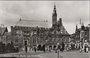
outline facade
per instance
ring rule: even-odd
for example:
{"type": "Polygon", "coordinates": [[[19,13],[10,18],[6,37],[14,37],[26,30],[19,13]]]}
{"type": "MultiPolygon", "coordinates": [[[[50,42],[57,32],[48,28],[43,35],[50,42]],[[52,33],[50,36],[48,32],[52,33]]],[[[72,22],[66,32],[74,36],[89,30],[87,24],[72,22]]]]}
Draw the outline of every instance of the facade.
{"type": "Polygon", "coordinates": [[[7,37],[8,33],[7,27],[0,27],[0,42],[4,43],[5,45],[7,41],[7,37]]]}
{"type": "Polygon", "coordinates": [[[48,38],[46,41],[46,45],[50,45],[48,46],[52,47],[53,50],[54,46],[58,46],[56,45],[61,44],[61,42],[64,42],[66,45],[69,41],[70,34],[68,33],[63,25],[62,18],[59,18],[59,21],[57,21],[57,16],[56,5],[54,5],[54,7],[52,17],[52,26],[53,27],[49,28],[47,39],[48,38]]]}
{"type": "Polygon", "coordinates": [[[78,28],[78,26],[76,26],[76,30],[74,34],[71,35],[71,37],[72,37],[74,42],[78,42],[76,41],[80,42],[80,41],[84,42],[86,39],[89,43],[90,42],[89,39],[89,31],[90,27],[88,26],[81,25],[81,28],[78,28]]]}
{"type": "MultiPolygon", "coordinates": [[[[18,46],[18,43],[22,42],[22,46],[24,46],[25,45],[25,42],[24,41],[27,41],[28,44],[28,46],[31,46],[32,47],[32,46],[36,46],[36,45],[44,45],[45,44],[47,47],[48,45],[57,45],[57,43],[61,43],[63,41],[63,42],[68,43],[69,40],[68,39],[69,39],[69,36],[70,36],[69,33],[66,30],[63,25],[62,18],[59,19],[59,21],[57,21],[57,12],[56,12],[56,5],[54,5],[53,14],[52,14],[52,27],[48,28],[44,26],[47,22],[41,22],[41,21],[39,21],[40,24],[38,25],[38,24],[36,24],[36,22],[33,21],[33,22],[32,22],[31,21],[29,22],[29,20],[27,20],[27,23],[26,20],[22,20],[21,18],[20,20],[16,26],[11,26],[11,34],[12,34],[12,36],[16,37],[16,39],[14,38],[14,40],[13,41],[17,43],[18,46]],[[32,23],[35,23],[34,25],[32,26],[32,23]],[[17,43],[17,41],[15,40],[18,39],[18,43],[17,43]],[[20,38],[17,38],[17,37],[20,37],[20,38]],[[40,25],[42,25],[41,27],[40,25]],[[43,23],[41,24],[41,23],[43,23]],[[43,25],[43,24],[45,24],[43,25]],[[25,22],[26,22],[26,23],[25,22]],[[31,22],[31,23],[30,23],[31,22]],[[41,23],[40,22],[41,22],[41,23]],[[21,24],[22,23],[22,24],[21,24]],[[21,25],[20,25],[21,24],[21,25]],[[36,25],[35,24],[36,24],[36,25]],[[42,27],[43,26],[43,27],[42,27]]],[[[37,22],[38,22],[38,21],[37,22]]]]}
{"type": "Polygon", "coordinates": [[[8,31],[7,27],[6,27],[2,26],[4,27],[0,27],[0,53],[9,53],[18,52],[18,49],[14,46],[12,41],[13,39],[12,35],[11,37],[11,32],[8,32],[8,31]]]}
{"type": "MultiPolygon", "coordinates": [[[[48,29],[47,28],[39,27],[32,27],[18,26],[14,26],[16,27],[11,26],[11,28],[12,32],[11,30],[12,36],[17,36],[22,37],[17,40],[23,40],[21,41],[23,44],[24,46],[24,41],[28,40],[27,41],[27,42],[29,46],[36,45],[38,43],[39,45],[41,40],[43,40],[39,38],[44,38],[46,34],[45,34],[48,29]]],[[[19,42],[18,41],[18,43],[19,43],[19,42]]]]}

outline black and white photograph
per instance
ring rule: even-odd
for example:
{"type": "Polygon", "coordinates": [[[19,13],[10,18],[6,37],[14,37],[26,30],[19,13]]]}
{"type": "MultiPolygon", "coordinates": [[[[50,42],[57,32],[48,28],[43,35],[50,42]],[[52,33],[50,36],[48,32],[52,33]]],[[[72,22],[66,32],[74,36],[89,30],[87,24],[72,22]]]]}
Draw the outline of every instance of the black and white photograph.
{"type": "Polygon", "coordinates": [[[57,1],[47,1],[49,0],[43,1],[35,1],[37,0],[31,1],[26,1],[22,0],[12,1],[2,1],[4,0],[0,1],[0,58],[90,58],[90,19],[89,14],[90,16],[90,1],[72,1],[74,0],[69,1],[65,0],[57,1]]]}

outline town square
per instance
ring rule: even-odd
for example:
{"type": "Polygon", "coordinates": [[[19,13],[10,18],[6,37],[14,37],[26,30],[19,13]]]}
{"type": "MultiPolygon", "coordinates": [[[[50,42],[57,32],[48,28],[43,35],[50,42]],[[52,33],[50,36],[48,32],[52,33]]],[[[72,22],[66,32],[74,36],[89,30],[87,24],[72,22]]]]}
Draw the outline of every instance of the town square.
{"type": "Polygon", "coordinates": [[[90,58],[90,22],[89,13],[90,1],[0,1],[0,58],[90,58]]]}

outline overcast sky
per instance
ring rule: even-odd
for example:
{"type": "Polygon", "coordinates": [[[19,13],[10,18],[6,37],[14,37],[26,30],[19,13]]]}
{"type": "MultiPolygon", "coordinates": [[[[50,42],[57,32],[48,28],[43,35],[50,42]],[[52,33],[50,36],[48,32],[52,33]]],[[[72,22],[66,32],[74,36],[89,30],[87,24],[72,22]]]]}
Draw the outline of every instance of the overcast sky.
{"type": "Polygon", "coordinates": [[[4,1],[0,1],[0,24],[4,24],[6,26],[10,26],[15,25],[17,21],[18,21],[20,17],[25,20],[48,20],[48,26],[51,27],[52,19],[52,15],[54,3],[56,4],[57,13],[58,19],[61,18],[62,18],[63,22],[63,24],[68,32],[71,34],[72,33],[74,33],[76,24],[79,25],[80,21],[80,17],[86,26],[89,24],[89,1],[6,1],[8,2],[4,1]]]}

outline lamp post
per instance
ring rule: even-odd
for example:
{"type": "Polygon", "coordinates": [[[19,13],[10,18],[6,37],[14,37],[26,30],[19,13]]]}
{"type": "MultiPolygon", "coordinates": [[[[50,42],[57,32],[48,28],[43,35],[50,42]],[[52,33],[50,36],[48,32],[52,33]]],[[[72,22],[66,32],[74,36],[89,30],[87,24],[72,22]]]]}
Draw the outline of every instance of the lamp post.
{"type": "Polygon", "coordinates": [[[59,58],[59,50],[58,49],[59,43],[57,43],[57,56],[58,54],[57,58],[59,58]]]}
{"type": "Polygon", "coordinates": [[[27,40],[23,41],[25,42],[25,52],[27,52],[27,40]]]}
{"type": "Polygon", "coordinates": [[[83,46],[84,40],[84,31],[82,29],[80,32],[80,51],[81,51],[83,46]]]}
{"type": "Polygon", "coordinates": [[[40,32],[38,25],[37,27],[37,33],[36,44],[38,44],[39,34],[39,30],[40,32]]]}
{"type": "Polygon", "coordinates": [[[88,24],[89,26],[89,44],[90,42],[90,24],[88,24]]]}
{"type": "Polygon", "coordinates": [[[83,24],[81,27],[80,34],[80,52],[82,52],[82,50],[84,42],[85,38],[84,40],[85,31],[84,33],[85,28],[83,24]]]}

